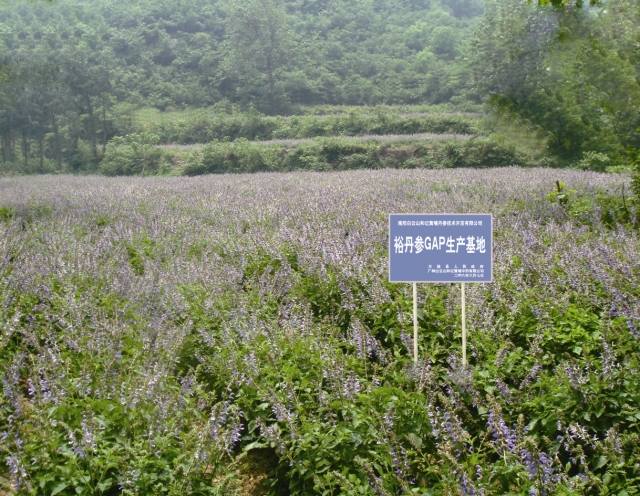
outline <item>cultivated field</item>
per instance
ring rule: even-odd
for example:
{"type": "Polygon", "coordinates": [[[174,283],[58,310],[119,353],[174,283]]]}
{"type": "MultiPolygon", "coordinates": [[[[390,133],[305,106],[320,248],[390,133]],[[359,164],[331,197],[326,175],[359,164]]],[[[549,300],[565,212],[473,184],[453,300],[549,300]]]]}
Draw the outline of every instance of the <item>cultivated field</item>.
{"type": "Polygon", "coordinates": [[[11,494],[448,494],[637,494],[640,486],[640,243],[636,218],[611,199],[629,185],[627,176],[560,170],[503,168],[479,170],[399,170],[205,176],[190,178],[115,178],[52,176],[0,178],[0,448],[8,469],[0,468],[0,492],[11,494]],[[467,286],[470,367],[462,369],[460,359],[459,287],[452,285],[420,286],[420,363],[411,364],[411,287],[387,283],[387,214],[391,212],[486,212],[495,215],[494,284],[467,286]]]}

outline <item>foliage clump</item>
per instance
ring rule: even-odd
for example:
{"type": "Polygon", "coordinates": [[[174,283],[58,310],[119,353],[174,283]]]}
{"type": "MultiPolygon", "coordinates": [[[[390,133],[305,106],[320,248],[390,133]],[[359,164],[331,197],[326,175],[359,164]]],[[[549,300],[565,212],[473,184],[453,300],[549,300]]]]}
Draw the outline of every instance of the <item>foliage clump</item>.
{"type": "Polygon", "coordinates": [[[107,146],[106,151],[98,169],[102,174],[111,176],[118,175],[155,175],[168,169],[167,157],[157,145],[160,139],[156,136],[149,134],[133,134],[122,137],[115,137],[107,146]]]}

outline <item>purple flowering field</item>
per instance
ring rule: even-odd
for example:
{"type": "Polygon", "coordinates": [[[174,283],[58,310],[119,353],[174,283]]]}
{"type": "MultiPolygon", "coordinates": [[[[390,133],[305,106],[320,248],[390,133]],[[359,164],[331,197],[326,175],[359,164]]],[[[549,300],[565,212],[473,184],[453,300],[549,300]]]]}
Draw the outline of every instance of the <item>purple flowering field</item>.
{"type": "Polygon", "coordinates": [[[54,176],[0,178],[0,495],[89,495],[316,495],[521,495],[640,494],[640,244],[637,200],[629,192],[629,176],[566,170],[503,168],[479,170],[399,170],[139,178],[54,176]],[[412,287],[387,282],[387,215],[392,212],[485,212],[494,214],[494,283],[467,285],[468,368],[461,367],[459,285],[419,285],[420,361],[412,364],[412,287]]]}

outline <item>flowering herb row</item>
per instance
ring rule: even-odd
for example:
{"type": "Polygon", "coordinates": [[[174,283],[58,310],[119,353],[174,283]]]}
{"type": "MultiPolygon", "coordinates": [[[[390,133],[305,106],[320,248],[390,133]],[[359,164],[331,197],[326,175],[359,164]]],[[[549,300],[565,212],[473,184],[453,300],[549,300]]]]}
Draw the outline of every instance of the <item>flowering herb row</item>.
{"type": "MultiPolygon", "coordinates": [[[[611,203],[573,213],[582,199],[621,191],[627,177],[574,171],[505,168],[482,170],[398,170],[160,178],[43,177],[0,179],[0,439],[0,490],[12,494],[361,494],[637,494],[640,435],[640,278],[638,230],[621,216],[615,225],[602,213],[611,203]],[[470,367],[460,368],[459,289],[454,285],[420,286],[420,362],[411,363],[411,288],[387,282],[387,213],[428,209],[446,212],[492,212],[494,216],[494,283],[467,288],[470,367]],[[571,197],[566,201],[548,193],[560,190],[571,197]]],[[[627,195],[624,201],[631,210],[637,200],[627,195]]]]}

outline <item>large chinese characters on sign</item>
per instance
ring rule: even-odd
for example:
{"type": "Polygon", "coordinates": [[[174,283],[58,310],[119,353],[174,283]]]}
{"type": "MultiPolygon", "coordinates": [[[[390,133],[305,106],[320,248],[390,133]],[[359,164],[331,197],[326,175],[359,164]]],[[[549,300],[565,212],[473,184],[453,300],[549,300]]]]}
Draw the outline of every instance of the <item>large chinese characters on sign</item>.
{"type": "Polygon", "coordinates": [[[389,219],[389,281],[394,282],[430,282],[434,283],[461,282],[492,282],[492,238],[493,220],[491,214],[390,214],[389,219]]]}

